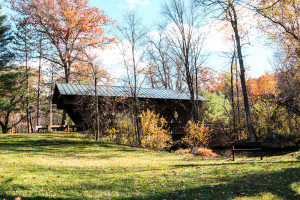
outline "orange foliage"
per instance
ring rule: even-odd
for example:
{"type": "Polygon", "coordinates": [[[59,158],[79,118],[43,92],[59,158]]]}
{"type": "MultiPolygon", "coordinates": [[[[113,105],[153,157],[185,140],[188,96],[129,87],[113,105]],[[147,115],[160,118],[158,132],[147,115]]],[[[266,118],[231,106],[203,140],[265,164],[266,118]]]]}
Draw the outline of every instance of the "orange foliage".
{"type": "Polygon", "coordinates": [[[199,77],[198,78],[198,83],[201,89],[206,89],[211,92],[214,92],[218,90],[219,89],[220,81],[221,80],[219,76],[218,77],[218,72],[209,67],[204,67],[202,66],[198,68],[199,77]]]}
{"type": "Polygon", "coordinates": [[[8,0],[11,4],[11,8],[15,11],[22,17],[29,20],[29,21],[37,30],[45,35],[52,45],[55,51],[48,56],[47,59],[60,66],[64,69],[65,75],[65,81],[68,82],[72,71],[76,68],[81,66],[77,63],[81,56],[82,49],[89,47],[104,49],[106,45],[115,41],[115,37],[109,37],[104,27],[113,23],[112,19],[105,15],[104,11],[97,8],[89,6],[89,0],[8,0]]]}
{"type": "MultiPolygon", "coordinates": [[[[53,40],[59,40],[59,37],[64,38],[66,43],[74,43],[74,42],[82,47],[88,46],[99,47],[103,47],[103,45],[113,42],[116,39],[105,36],[105,30],[103,26],[105,26],[112,22],[112,19],[105,15],[103,10],[100,10],[95,7],[89,7],[89,0],[10,0],[13,9],[29,18],[36,27],[42,29],[42,32],[46,32],[47,36],[49,34],[53,40]]],[[[71,51],[71,49],[64,49],[67,51],[71,51]]],[[[57,43],[57,41],[53,41],[51,42],[57,43]]]]}
{"type": "Polygon", "coordinates": [[[258,78],[250,78],[247,80],[247,84],[249,92],[249,94],[253,99],[257,99],[263,96],[267,96],[274,95],[274,96],[278,94],[277,83],[274,74],[267,73],[258,78]]]}
{"type": "Polygon", "coordinates": [[[217,157],[218,155],[214,153],[213,153],[211,149],[207,149],[201,148],[194,153],[196,155],[210,157],[217,157]]]}

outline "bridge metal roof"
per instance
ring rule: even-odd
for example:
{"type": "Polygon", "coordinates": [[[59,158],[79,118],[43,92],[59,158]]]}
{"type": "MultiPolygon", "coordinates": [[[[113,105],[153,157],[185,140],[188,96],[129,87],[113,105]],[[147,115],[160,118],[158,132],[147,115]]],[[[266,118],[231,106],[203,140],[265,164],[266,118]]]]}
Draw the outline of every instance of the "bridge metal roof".
{"type": "MultiPolygon", "coordinates": [[[[139,98],[156,99],[167,99],[186,100],[190,100],[190,96],[189,93],[185,93],[173,90],[162,89],[146,88],[137,88],[137,97],[139,98]]],[[[94,86],[92,85],[84,84],[62,83],[56,83],[57,88],[59,91],[60,95],[70,95],[75,96],[80,95],[78,96],[85,95],[94,95],[94,86]]],[[[122,86],[115,86],[99,85],[97,86],[98,92],[98,96],[121,97],[131,97],[133,96],[131,91],[133,91],[133,88],[122,86]]],[[[209,101],[203,97],[199,95],[198,96],[198,100],[203,101],[209,101]]]]}

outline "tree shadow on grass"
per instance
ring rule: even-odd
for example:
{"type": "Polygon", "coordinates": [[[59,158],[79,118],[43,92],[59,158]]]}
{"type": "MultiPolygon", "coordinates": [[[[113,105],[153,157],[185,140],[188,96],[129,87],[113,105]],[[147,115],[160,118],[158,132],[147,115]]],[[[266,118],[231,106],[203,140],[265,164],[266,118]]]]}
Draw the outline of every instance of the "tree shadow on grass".
{"type": "Polygon", "coordinates": [[[265,161],[256,162],[248,161],[250,162],[245,161],[247,162],[240,162],[224,163],[208,164],[193,164],[179,165],[175,165],[173,166],[177,168],[188,167],[193,167],[210,166],[218,166],[218,165],[222,166],[233,165],[238,165],[236,166],[240,165],[249,164],[255,165],[256,163],[263,164],[271,164],[269,163],[276,164],[282,164],[293,163],[297,164],[295,163],[300,163],[300,161],[277,161],[263,162],[265,161]]]}
{"type": "MultiPolygon", "coordinates": [[[[12,153],[18,154],[23,153],[45,155],[49,155],[55,153],[60,153],[64,157],[70,157],[74,156],[77,157],[81,154],[85,154],[90,152],[95,154],[99,153],[98,154],[97,158],[102,159],[114,157],[120,157],[124,156],[122,153],[118,154],[111,155],[100,155],[106,153],[101,147],[109,149],[114,149],[112,150],[127,153],[141,151],[138,149],[133,149],[127,146],[121,146],[110,143],[92,141],[84,140],[58,139],[29,139],[23,138],[23,140],[15,140],[14,136],[6,137],[4,140],[0,141],[0,151],[4,151],[8,150],[12,153]],[[87,150],[87,148],[95,148],[91,150],[87,150]]],[[[88,157],[93,157],[92,155],[88,157]]]]}
{"type": "MultiPolygon", "coordinates": [[[[291,185],[296,182],[300,183],[300,168],[289,168],[279,172],[267,173],[253,173],[240,177],[231,176],[218,178],[217,174],[215,178],[221,182],[218,185],[216,180],[213,185],[204,185],[199,187],[183,189],[179,189],[175,191],[169,190],[169,192],[159,192],[159,190],[153,192],[151,189],[153,186],[145,184],[143,187],[144,192],[138,194],[142,196],[123,198],[106,198],[104,197],[100,199],[114,199],[135,200],[144,199],[148,200],[153,199],[182,199],[186,200],[193,199],[210,199],[215,200],[249,197],[253,196],[258,197],[265,193],[270,193],[278,198],[289,199],[300,199],[300,195],[290,187],[291,185]],[[154,192],[158,192],[155,195],[154,192]]],[[[70,185],[58,185],[53,188],[58,193],[61,191],[65,192],[65,196],[70,196],[67,198],[53,198],[38,195],[30,197],[22,197],[22,200],[36,200],[43,199],[47,200],[72,199],[98,199],[96,198],[88,198],[81,196],[82,192],[79,188],[85,188],[90,191],[94,190],[107,191],[107,193],[113,193],[117,190],[120,194],[131,191],[131,195],[136,190],[135,179],[132,177],[121,177],[117,179],[113,179],[109,176],[107,176],[101,171],[95,171],[94,174],[102,174],[101,178],[103,182],[99,182],[81,181],[73,183],[70,185]]],[[[13,184],[12,181],[8,181],[8,182],[1,184],[0,199],[6,198],[9,199],[13,199],[13,196],[7,196],[5,192],[5,188],[12,190],[23,190],[29,187],[21,184],[13,184]]],[[[65,173],[68,174],[77,174],[84,177],[84,174],[79,174],[80,169],[71,170],[64,169],[64,171],[55,171],[59,174],[65,173]]],[[[36,170],[43,173],[44,168],[36,169],[36,170]]],[[[195,173],[194,178],[202,178],[195,173]]],[[[117,170],[113,173],[122,172],[117,170]]]]}
{"type": "MultiPolygon", "coordinates": [[[[49,197],[41,196],[38,196],[34,197],[21,197],[22,200],[70,200],[70,198],[59,198],[49,197]]],[[[1,200],[3,197],[6,200],[13,200],[17,197],[19,196],[3,196],[2,198],[2,195],[0,195],[1,200]]],[[[72,198],[72,200],[82,200],[82,198],[72,198]]]]}
{"type": "MultiPolygon", "coordinates": [[[[199,199],[214,200],[221,199],[219,200],[256,196],[256,197],[261,196],[265,193],[270,193],[280,198],[287,199],[300,199],[300,194],[295,191],[291,188],[291,184],[296,182],[300,183],[300,168],[291,168],[283,170],[282,172],[271,173],[257,174],[251,174],[247,176],[232,179],[232,177],[225,180],[227,183],[223,184],[221,183],[217,185],[206,185],[199,187],[188,189],[182,190],[182,189],[175,191],[166,193],[156,194],[149,194],[149,196],[142,198],[148,200],[153,199],[182,199],[186,200],[191,199],[199,199]]],[[[127,200],[136,200],[141,199],[141,197],[132,197],[128,198],[124,198],[127,200]]]]}

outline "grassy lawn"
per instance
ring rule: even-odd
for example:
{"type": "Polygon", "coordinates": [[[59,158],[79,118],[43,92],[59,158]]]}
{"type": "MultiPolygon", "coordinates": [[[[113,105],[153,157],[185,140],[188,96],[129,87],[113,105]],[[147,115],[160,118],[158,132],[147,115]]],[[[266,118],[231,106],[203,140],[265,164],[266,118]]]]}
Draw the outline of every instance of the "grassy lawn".
{"type": "Polygon", "coordinates": [[[182,155],[164,152],[158,152],[105,143],[90,141],[80,134],[68,133],[42,133],[38,134],[0,134],[0,199],[13,199],[18,196],[24,199],[159,199],[284,199],[300,199],[300,152],[293,153],[282,156],[266,157],[261,162],[258,157],[254,158],[232,162],[231,158],[205,159],[191,155],[182,155]]]}

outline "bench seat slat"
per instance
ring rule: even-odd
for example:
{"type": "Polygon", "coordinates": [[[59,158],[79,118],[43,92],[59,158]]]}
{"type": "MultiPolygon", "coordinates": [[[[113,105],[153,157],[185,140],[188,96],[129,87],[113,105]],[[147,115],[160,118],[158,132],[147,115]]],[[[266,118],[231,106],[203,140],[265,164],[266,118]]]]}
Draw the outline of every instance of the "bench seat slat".
{"type": "Polygon", "coordinates": [[[261,148],[253,148],[249,149],[234,149],[232,150],[241,151],[248,151],[257,150],[261,150],[261,148]]]}

